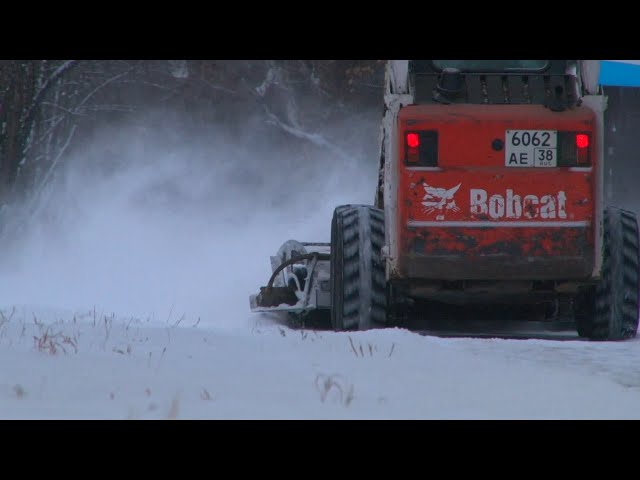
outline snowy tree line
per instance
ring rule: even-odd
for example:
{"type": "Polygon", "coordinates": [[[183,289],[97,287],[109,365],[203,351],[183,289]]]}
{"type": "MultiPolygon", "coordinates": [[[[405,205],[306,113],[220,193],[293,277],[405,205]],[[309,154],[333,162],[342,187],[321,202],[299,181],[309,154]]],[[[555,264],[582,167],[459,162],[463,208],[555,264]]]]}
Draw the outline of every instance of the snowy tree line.
{"type": "Polygon", "coordinates": [[[341,114],[380,107],[383,78],[383,62],[375,60],[116,60],[0,60],[0,206],[11,198],[43,188],[70,152],[103,126],[116,124],[149,109],[167,112],[167,121],[178,115],[204,127],[222,124],[239,135],[245,131],[249,117],[285,142],[313,145],[340,153],[340,145],[322,133],[322,127],[341,114]]]}

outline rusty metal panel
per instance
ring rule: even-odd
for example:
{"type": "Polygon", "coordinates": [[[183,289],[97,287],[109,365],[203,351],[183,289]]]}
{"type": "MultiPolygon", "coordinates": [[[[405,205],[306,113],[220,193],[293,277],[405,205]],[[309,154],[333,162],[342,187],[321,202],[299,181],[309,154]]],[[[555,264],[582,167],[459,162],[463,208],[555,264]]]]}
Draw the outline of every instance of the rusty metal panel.
{"type": "Polygon", "coordinates": [[[572,227],[589,225],[593,219],[594,210],[593,195],[593,174],[590,168],[572,170],[568,168],[546,169],[525,169],[518,169],[515,173],[504,168],[485,171],[480,169],[428,171],[407,168],[402,181],[404,226],[483,226],[532,226],[537,228],[554,225],[558,227],[567,226],[572,227]]]}
{"type": "Polygon", "coordinates": [[[488,280],[503,281],[514,281],[518,280],[527,281],[583,281],[589,279],[593,262],[593,258],[589,256],[578,256],[534,257],[503,255],[490,255],[476,256],[464,254],[452,255],[421,255],[409,253],[400,256],[399,267],[399,273],[403,278],[445,281],[484,281],[488,280]]]}
{"type": "Polygon", "coordinates": [[[418,167],[398,162],[399,179],[397,228],[402,271],[418,278],[434,278],[434,266],[441,264],[444,272],[455,272],[455,278],[467,278],[494,267],[491,278],[510,277],[552,279],[567,272],[571,278],[583,277],[593,267],[595,244],[594,217],[597,213],[596,184],[597,165],[574,167],[507,167],[504,144],[507,130],[591,131],[594,152],[598,147],[594,110],[582,107],[562,112],[553,112],[538,105],[453,105],[449,106],[416,106],[400,110],[400,130],[436,129],[439,133],[437,168],[418,167]],[[427,257],[422,272],[418,267],[420,257],[427,257]]]}

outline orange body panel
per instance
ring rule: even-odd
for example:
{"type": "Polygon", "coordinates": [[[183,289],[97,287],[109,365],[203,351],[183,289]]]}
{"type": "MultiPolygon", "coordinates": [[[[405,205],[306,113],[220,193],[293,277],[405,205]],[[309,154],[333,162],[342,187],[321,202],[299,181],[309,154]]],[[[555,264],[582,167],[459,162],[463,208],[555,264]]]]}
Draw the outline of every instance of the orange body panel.
{"type": "MultiPolygon", "coordinates": [[[[587,132],[595,139],[595,114],[585,106],[555,113],[539,105],[417,105],[401,108],[398,119],[398,206],[397,225],[400,269],[403,277],[464,279],[483,278],[520,278],[545,279],[562,277],[575,278],[588,276],[593,265],[594,247],[595,172],[598,167],[595,155],[591,155],[591,164],[583,167],[506,167],[505,148],[495,148],[496,141],[505,143],[506,130],[547,130],[563,132],[587,132]],[[437,130],[438,134],[438,167],[419,167],[405,164],[405,131],[437,130]]],[[[592,143],[591,152],[597,152],[597,146],[592,143]]]]}

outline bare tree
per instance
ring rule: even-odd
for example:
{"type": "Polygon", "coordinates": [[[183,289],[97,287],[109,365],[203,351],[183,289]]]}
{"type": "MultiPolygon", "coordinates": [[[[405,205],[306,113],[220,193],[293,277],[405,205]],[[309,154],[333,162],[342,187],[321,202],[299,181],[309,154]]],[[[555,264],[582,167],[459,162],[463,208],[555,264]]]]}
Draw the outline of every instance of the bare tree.
{"type": "Polygon", "coordinates": [[[264,129],[275,129],[288,144],[297,142],[305,148],[320,148],[340,157],[345,155],[339,139],[331,137],[325,127],[347,110],[379,105],[382,86],[382,63],[374,60],[140,60],[83,60],[12,60],[0,62],[0,204],[5,203],[8,193],[39,189],[50,180],[68,152],[106,122],[117,121],[150,108],[163,108],[204,126],[222,123],[241,133],[248,117],[261,118],[264,129]]]}
{"type": "Polygon", "coordinates": [[[16,179],[20,166],[24,163],[26,150],[33,139],[33,131],[43,102],[49,92],[58,83],[60,79],[74,68],[78,62],[74,60],[59,62],[51,62],[44,60],[14,60],[0,62],[0,130],[0,198],[3,198],[16,179]],[[54,64],[52,70],[48,69],[50,62],[54,64]]]}

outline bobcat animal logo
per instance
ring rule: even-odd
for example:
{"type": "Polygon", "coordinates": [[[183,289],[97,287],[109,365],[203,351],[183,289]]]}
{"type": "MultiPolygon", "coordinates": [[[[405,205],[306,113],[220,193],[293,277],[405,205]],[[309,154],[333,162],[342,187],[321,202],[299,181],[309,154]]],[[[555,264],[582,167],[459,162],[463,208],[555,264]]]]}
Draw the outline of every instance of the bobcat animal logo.
{"type": "Polygon", "coordinates": [[[450,189],[434,187],[424,183],[424,188],[426,193],[423,199],[422,205],[425,207],[425,213],[431,213],[437,210],[441,212],[451,210],[455,212],[460,211],[460,209],[456,204],[454,197],[455,193],[460,189],[461,183],[450,189]]]}

